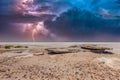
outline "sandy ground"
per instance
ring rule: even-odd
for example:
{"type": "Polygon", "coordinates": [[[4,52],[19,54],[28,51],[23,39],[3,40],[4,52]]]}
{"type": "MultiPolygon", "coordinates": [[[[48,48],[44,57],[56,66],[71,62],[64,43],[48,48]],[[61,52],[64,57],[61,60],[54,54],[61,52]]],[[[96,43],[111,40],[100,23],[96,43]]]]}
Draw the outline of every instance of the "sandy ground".
{"type": "MultiPolygon", "coordinates": [[[[27,48],[23,48],[17,49],[13,48],[9,49],[0,48],[0,80],[120,80],[120,44],[94,44],[101,47],[113,48],[109,51],[113,53],[114,54],[111,54],[95,53],[88,50],[81,49],[81,47],[78,47],[84,44],[72,43],[73,44],[69,43],[65,44],[66,43],[62,43],[56,44],[58,43],[52,43],[48,44],[44,43],[45,44],[19,44],[22,45],[26,45],[29,47],[27,48]],[[51,49],[55,50],[59,49],[62,50],[71,50],[71,52],[70,53],[58,54],[51,54],[53,55],[47,53],[46,49],[51,49]],[[74,45],[78,45],[77,47],[73,47],[74,45]]],[[[7,44],[1,44],[3,46],[7,44]]],[[[19,45],[17,44],[11,44],[14,45],[19,45]]],[[[94,45],[92,44],[90,44],[88,45],[94,45]]]]}

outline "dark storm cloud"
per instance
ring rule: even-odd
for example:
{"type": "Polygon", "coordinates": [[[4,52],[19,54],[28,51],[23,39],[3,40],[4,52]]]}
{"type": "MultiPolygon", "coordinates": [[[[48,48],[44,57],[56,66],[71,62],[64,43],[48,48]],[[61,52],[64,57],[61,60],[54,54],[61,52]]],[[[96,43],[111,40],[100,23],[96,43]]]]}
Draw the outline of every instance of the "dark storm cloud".
{"type": "Polygon", "coordinates": [[[47,11],[47,10],[53,13],[53,15],[40,15],[42,16],[26,15],[24,16],[14,11],[14,6],[16,0],[0,0],[0,36],[3,35],[7,37],[10,36],[11,38],[14,37],[18,38],[18,37],[23,35],[18,32],[17,31],[17,26],[11,24],[14,23],[28,23],[40,21],[45,20],[45,25],[49,30],[55,34],[60,37],[64,37],[68,39],[67,41],[120,41],[120,39],[118,38],[116,38],[120,36],[120,1],[118,0],[35,0],[34,7],[36,8],[35,11],[39,12],[43,11],[47,11]]]}
{"type": "Polygon", "coordinates": [[[0,15],[7,15],[12,13],[13,9],[13,5],[15,0],[0,0],[0,15]]]}
{"type": "Polygon", "coordinates": [[[48,28],[55,33],[60,36],[63,36],[69,38],[69,41],[117,41],[117,39],[115,39],[120,36],[120,19],[105,19],[101,17],[95,15],[86,11],[82,12],[84,11],[79,11],[78,9],[74,8],[72,9],[67,12],[63,14],[58,18],[57,19],[55,22],[46,22],[46,25],[48,25],[48,28]],[[116,37],[116,38],[112,38],[115,37],[116,37]]]}

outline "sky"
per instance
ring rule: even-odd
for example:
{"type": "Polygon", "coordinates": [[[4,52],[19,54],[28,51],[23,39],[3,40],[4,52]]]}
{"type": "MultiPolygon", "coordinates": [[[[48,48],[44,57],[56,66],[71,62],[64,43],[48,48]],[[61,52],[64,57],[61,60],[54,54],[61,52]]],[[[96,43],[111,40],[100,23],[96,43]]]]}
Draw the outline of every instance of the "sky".
{"type": "Polygon", "coordinates": [[[32,42],[30,41],[39,42],[66,42],[115,42],[119,42],[120,40],[120,0],[0,0],[0,41],[3,42],[14,42],[18,41],[19,42],[32,42]]]}

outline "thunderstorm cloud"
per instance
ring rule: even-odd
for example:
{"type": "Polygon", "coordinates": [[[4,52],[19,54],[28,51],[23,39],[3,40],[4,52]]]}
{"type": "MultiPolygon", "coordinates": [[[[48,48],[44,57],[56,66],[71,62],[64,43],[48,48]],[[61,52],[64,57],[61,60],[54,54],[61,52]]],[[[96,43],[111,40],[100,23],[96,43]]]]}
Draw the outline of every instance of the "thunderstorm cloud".
{"type": "Polygon", "coordinates": [[[120,41],[120,1],[118,0],[0,0],[0,41],[101,41],[120,41]]]}

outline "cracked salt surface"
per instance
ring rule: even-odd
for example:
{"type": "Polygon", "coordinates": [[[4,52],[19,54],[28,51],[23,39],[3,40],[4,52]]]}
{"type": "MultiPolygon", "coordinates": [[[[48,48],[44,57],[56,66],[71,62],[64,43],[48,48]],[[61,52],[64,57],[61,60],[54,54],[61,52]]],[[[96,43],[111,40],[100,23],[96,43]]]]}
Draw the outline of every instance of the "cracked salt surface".
{"type": "Polygon", "coordinates": [[[97,60],[104,63],[108,66],[114,69],[120,69],[120,59],[116,58],[112,57],[114,58],[110,58],[100,57],[102,58],[97,58],[97,60]]]}

